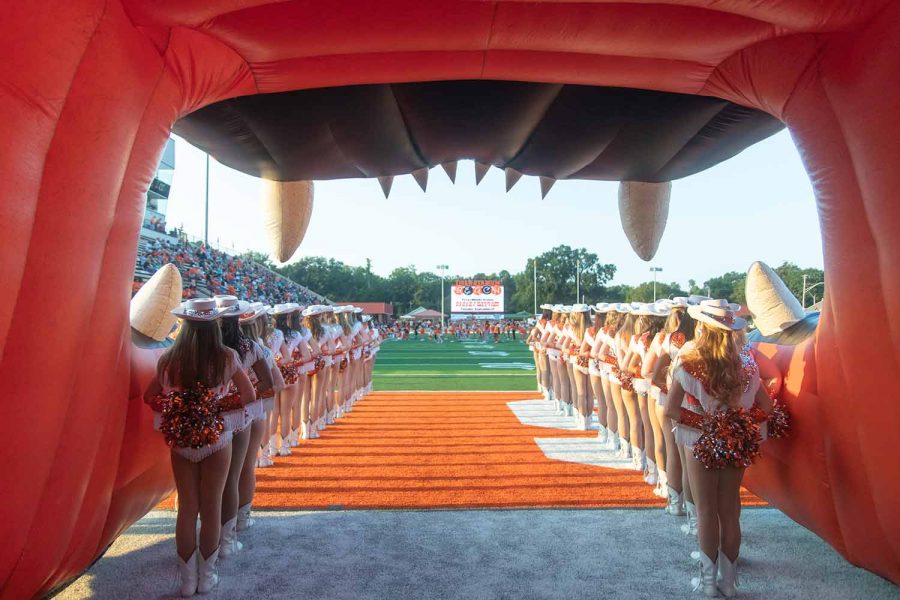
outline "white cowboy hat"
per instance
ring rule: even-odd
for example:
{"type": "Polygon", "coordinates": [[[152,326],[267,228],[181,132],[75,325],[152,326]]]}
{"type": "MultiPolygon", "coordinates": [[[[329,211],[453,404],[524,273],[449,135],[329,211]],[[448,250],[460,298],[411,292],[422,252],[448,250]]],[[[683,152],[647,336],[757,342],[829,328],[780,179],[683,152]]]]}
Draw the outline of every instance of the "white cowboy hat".
{"type": "Polygon", "coordinates": [[[333,307],[333,311],[335,314],[339,314],[353,312],[353,308],[355,308],[351,305],[346,305],[348,306],[339,306],[333,307]]]}
{"type": "Polygon", "coordinates": [[[667,316],[671,314],[673,306],[673,302],[668,299],[662,299],[651,305],[650,306],[652,311],[655,316],[667,316]]]}
{"type": "Polygon", "coordinates": [[[604,302],[599,302],[591,307],[591,310],[596,313],[607,313],[613,310],[614,305],[604,302]]]}
{"type": "Polygon", "coordinates": [[[571,312],[576,313],[586,313],[590,311],[591,307],[586,304],[575,304],[570,308],[571,312]]]}
{"type": "Polygon", "coordinates": [[[239,300],[236,296],[230,295],[215,295],[214,299],[218,307],[224,309],[221,317],[239,317],[244,313],[248,311],[250,306],[250,302],[239,300]]]}
{"type": "Polygon", "coordinates": [[[711,300],[710,296],[698,295],[691,295],[687,300],[688,305],[696,305],[700,304],[703,300],[711,300]]]}
{"type": "Polygon", "coordinates": [[[689,299],[686,297],[675,297],[670,300],[670,307],[674,308],[678,307],[685,308],[689,305],[689,299]]]}
{"type": "Polygon", "coordinates": [[[554,308],[554,305],[549,304],[545,303],[546,304],[541,304],[539,308],[542,310],[551,310],[551,312],[554,308]]]}
{"type": "Polygon", "coordinates": [[[353,308],[353,312],[357,314],[363,313],[364,311],[365,310],[361,307],[358,307],[354,306],[353,308]]]}
{"type": "Polygon", "coordinates": [[[699,305],[692,305],[688,307],[688,313],[696,320],[715,327],[726,330],[739,330],[744,329],[747,325],[746,319],[736,316],[737,311],[742,307],[738,304],[730,303],[726,299],[702,300],[699,305]]]}
{"type": "Polygon", "coordinates": [[[171,311],[171,313],[182,319],[197,321],[212,321],[220,318],[225,310],[217,306],[216,301],[211,298],[194,298],[186,301],[171,311]]]}
{"type": "Polygon", "coordinates": [[[282,315],[291,313],[297,310],[294,304],[290,303],[279,303],[268,309],[267,313],[274,316],[278,315],[282,315]]]}
{"type": "Polygon", "coordinates": [[[630,304],[622,303],[615,303],[611,308],[611,310],[620,313],[632,313],[632,308],[630,304]]]}
{"type": "Polygon", "coordinates": [[[371,321],[372,317],[371,315],[365,315],[362,317],[362,321],[365,323],[367,323],[371,321]]]}
{"type": "Polygon", "coordinates": [[[254,320],[267,312],[267,307],[260,302],[254,302],[249,304],[248,309],[244,313],[240,315],[240,321],[243,323],[249,322],[254,320]]]}
{"type": "Polygon", "coordinates": [[[313,316],[322,314],[329,311],[330,307],[323,305],[311,305],[302,311],[301,315],[305,317],[309,316],[313,316]]]}

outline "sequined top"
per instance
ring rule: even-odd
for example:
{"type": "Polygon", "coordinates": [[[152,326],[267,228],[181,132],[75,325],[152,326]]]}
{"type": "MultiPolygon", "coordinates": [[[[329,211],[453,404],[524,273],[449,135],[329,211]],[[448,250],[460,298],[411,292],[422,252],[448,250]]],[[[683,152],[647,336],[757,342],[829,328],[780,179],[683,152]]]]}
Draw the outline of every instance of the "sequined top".
{"type": "MultiPolygon", "coordinates": [[[[706,375],[701,365],[685,361],[684,357],[692,351],[694,345],[693,341],[685,344],[678,354],[673,365],[672,372],[673,378],[680,382],[686,393],[682,406],[698,412],[699,408],[708,413],[724,408],[723,404],[707,392],[705,383],[706,375]],[[699,403],[699,406],[691,402],[689,396],[699,403]]],[[[731,406],[740,406],[748,410],[753,406],[757,390],[761,384],[758,367],[748,346],[741,351],[742,372],[740,393],[736,402],[731,406]]]]}

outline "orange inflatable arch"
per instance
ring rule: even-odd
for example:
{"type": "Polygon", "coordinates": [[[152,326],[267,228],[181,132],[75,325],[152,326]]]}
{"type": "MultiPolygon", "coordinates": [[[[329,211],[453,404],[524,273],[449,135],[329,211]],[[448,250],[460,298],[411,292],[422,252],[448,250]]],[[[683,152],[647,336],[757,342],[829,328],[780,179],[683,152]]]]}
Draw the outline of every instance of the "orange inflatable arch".
{"type": "Polygon", "coordinates": [[[767,347],[786,371],[786,395],[794,417],[794,436],[770,443],[748,479],[751,489],[821,536],[852,562],[900,583],[900,470],[895,443],[900,427],[900,403],[894,390],[900,357],[900,164],[900,3],[887,0],[686,0],[551,1],[347,0],[336,2],[249,0],[51,0],[6,4],[0,26],[0,166],[0,349],[0,380],[4,384],[0,466],[0,597],[21,598],[43,593],[78,575],[125,529],[172,489],[167,452],[154,432],[138,393],[155,357],[132,346],[128,320],[129,292],[146,192],[166,140],[176,121],[199,109],[234,97],[358,84],[477,80],[578,84],[714,97],[771,114],[789,127],[814,185],[828,275],[826,299],[816,336],[798,347],[767,347]]]}

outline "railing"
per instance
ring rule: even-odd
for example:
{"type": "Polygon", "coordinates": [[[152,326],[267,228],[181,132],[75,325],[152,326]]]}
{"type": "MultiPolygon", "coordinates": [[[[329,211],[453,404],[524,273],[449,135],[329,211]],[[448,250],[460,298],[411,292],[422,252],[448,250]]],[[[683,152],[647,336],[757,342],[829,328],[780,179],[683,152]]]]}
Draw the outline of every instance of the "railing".
{"type": "Polygon", "coordinates": [[[278,278],[290,284],[298,287],[304,292],[317,299],[320,303],[327,304],[334,304],[328,298],[311,290],[305,286],[273,270],[262,264],[245,257],[233,247],[226,246],[220,243],[208,243],[201,239],[186,233],[182,230],[175,229],[166,234],[142,227],[141,235],[147,238],[154,238],[175,240],[183,243],[198,244],[204,243],[207,246],[228,255],[233,258],[240,258],[246,261],[252,262],[261,268],[269,272],[278,278]]]}

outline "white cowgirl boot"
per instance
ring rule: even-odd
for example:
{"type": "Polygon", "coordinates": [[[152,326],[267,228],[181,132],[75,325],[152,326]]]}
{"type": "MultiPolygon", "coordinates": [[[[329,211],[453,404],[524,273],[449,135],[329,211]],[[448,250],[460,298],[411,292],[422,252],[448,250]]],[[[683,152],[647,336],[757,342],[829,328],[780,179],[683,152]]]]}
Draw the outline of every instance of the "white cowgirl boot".
{"type": "Polygon", "coordinates": [[[179,570],[181,587],[180,591],[181,597],[188,597],[192,596],[197,592],[198,580],[198,558],[199,551],[195,549],[190,558],[185,562],[179,555],[179,570]]]}
{"type": "Polygon", "coordinates": [[[673,488],[668,488],[668,503],[665,509],[665,512],[670,515],[677,516],[684,516],[685,513],[683,507],[683,493],[676,492],[673,488]]]}
{"type": "Polygon", "coordinates": [[[718,554],[718,575],[717,586],[722,595],[727,598],[732,598],[736,596],[737,592],[737,559],[733,562],[729,560],[720,547],[718,554]]]}
{"type": "Polygon", "coordinates": [[[657,486],[654,492],[656,496],[663,498],[667,498],[668,494],[667,477],[665,470],[661,470],[657,466],[657,486]]]}
{"type": "Polygon", "coordinates": [[[695,504],[685,501],[685,506],[687,518],[687,523],[681,525],[681,531],[687,535],[697,535],[697,513],[695,504]]]}
{"type": "Polygon", "coordinates": [[[266,444],[260,448],[257,464],[258,468],[264,468],[272,466],[271,454],[270,456],[269,451],[269,446],[270,445],[266,444]]]}
{"type": "Polygon", "coordinates": [[[609,431],[604,425],[599,425],[598,434],[598,439],[602,446],[607,446],[609,439],[609,431]]]}
{"type": "Polygon", "coordinates": [[[646,473],[644,477],[645,482],[649,485],[656,485],[658,481],[657,472],[655,462],[651,459],[646,459],[646,473]]]}
{"type": "Polygon", "coordinates": [[[326,413],[325,422],[328,425],[334,424],[335,420],[335,410],[333,409],[331,410],[330,410],[326,413]]]}
{"type": "Polygon", "coordinates": [[[239,507],[238,512],[236,528],[238,532],[246,530],[254,524],[254,521],[251,517],[251,503],[249,503],[239,507]]]}
{"type": "Polygon", "coordinates": [[[621,449],[622,444],[621,439],[618,433],[614,432],[612,440],[612,449],[615,453],[615,456],[619,456],[621,449]]]}
{"type": "Polygon", "coordinates": [[[643,472],[646,467],[646,459],[644,450],[641,450],[637,448],[633,448],[632,462],[633,464],[634,470],[643,472]]]}
{"type": "Polygon", "coordinates": [[[238,552],[243,549],[243,544],[237,540],[236,528],[237,516],[222,525],[222,529],[219,554],[223,559],[228,558],[234,555],[238,552]]]}
{"type": "Polygon", "coordinates": [[[220,550],[218,547],[209,557],[205,558],[199,553],[198,583],[197,592],[201,594],[208,594],[218,583],[218,576],[216,571],[216,567],[220,550]]]}
{"type": "Polygon", "coordinates": [[[700,573],[699,577],[692,578],[693,591],[700,591],[708,597],[718,597],[718,589],[716,585],[717,564],[700,551],[700,558],[699,563],[700,569],[700,573]]]}
{"type": "Polygon", "coordinates": [[[299,447],[300,428],[296,429],[292,429],[289,435],[289,441],[290,447],[299,447]]]}
{"type": "Polygon", "coordinates": [[[280,448],[277,454],[279,456],[290,456],[291,453],[289,439],[290,436],[283,438],[279,437],[278,439],[280,448]]]}
{"type": "Polygon", "coordinates": [[[560,399],[556,399],[556,407],[557,405],[556,413],[557,415],[564,416],[566,415],[565,403],[561,400],[560,399]]]}

